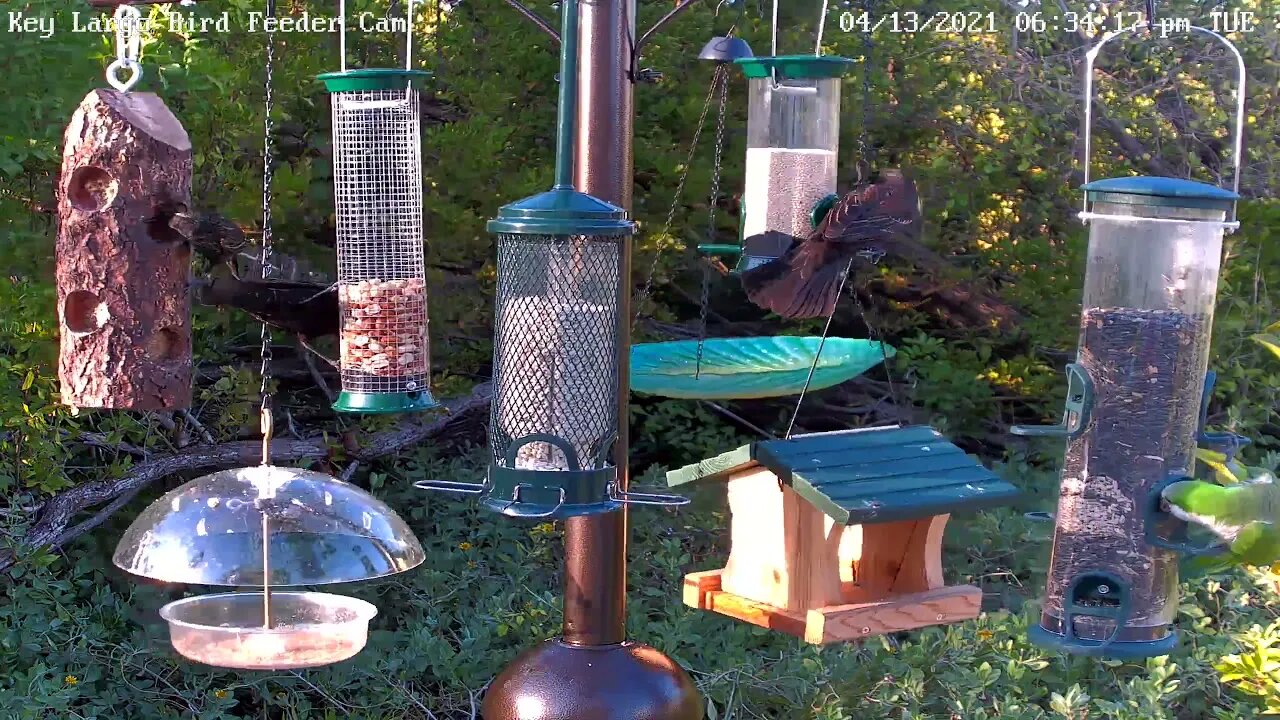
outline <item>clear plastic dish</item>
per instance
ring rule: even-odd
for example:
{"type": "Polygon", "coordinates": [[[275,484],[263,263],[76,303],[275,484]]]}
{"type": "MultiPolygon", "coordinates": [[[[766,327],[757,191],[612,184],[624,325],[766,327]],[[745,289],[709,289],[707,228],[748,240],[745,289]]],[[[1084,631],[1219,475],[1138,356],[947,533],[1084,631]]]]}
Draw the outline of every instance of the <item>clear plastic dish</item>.
{"type": "Polygon", "coordinates": [[[378,614],[375,606],[360,599],[319,592],[272,592],[270,598],[271,626],[264,625],[264,596],[260,591],[227,593],[186,598],[165,605],[159,613],[169,624],[171,641],[175,650],[188,659],[217,667],[248,670],[280,670],[318,667],[344,661],[358,654],[366,645],[369,621],[378,614]]]}

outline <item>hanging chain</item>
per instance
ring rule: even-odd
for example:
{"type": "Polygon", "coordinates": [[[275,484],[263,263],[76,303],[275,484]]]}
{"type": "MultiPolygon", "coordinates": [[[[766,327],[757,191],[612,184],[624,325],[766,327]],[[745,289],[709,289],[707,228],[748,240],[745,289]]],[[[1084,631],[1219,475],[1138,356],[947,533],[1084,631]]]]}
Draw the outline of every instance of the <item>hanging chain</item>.
{"type": "Polygon", "coordinates": [[[141,13],[136,7],[122,4],[117,6],[114,16],[116,59],[107,67],[106,76],[108,83],[118,91],[128,93],[141,78],[142,68],[140,63],[142,26],[141,13]],[[126,79],[121,79],[120,72],[126,70],[129,74],[126,79]]]}
{"type": "MultiPolygon", "coordinates": [[[[273,101],[274,35],[272,30],[268,29],[266,35],[266,59],[264,95],[263,194],[263,226],[260,257],[261,275],[263,281],[269,280],[271,274],[273,230],[272,223],[273,147],[272,136],[273,130],[272,117],[273,101]]],[[[272,335],[269,326],[264,322],[261,327],[261,365],[260,369],[261,421],[263,436],[263,465],[270,465],[270,445],[273,428],[272,407],[272,397],[269,389],[272,335]]],[[[267,0],[266,11],[268,20],[275,18],[275,0],[267,0]]]]}
{"type": "MultiPolygon", "coordinates": [[[[728,82],[726,73],[721,77],[716,136],[714,149],[713,172],[708,214],[707,240],[709,244],[715,241],[717,233],[716,219],[720,189],[721,175],[727,107],[728,82]]],[[[709,298],[711,279],[711,264],[702,258],[701,290],[700,295],[699,340],[697,348],[695,370],[695,379],[700,378],[700,371],[707,331],[707,318],[709,310],[709,298]]]]}
{"type": "MultiPolygon", "coordinates": [[[[684,165],[684,170],[681,174],[664,224],[660,236],[665,236],[669,233],[685,187],[697,148],[698,142],[714,99],[718,83],[724,81],[727,85],[728,69],[725,64],[718,64],[706,97],[684,165]]],[[[659,262],[663,254],[663,249],[659,248],[655,253],[645,282],[634,304],[636,308],[634,320],[637,324],[643,313],[643,307],[651,292],[659,262]]],[[[714,169],[714,173],[718,177],[720,170],[718,164],[714,169]]]]}

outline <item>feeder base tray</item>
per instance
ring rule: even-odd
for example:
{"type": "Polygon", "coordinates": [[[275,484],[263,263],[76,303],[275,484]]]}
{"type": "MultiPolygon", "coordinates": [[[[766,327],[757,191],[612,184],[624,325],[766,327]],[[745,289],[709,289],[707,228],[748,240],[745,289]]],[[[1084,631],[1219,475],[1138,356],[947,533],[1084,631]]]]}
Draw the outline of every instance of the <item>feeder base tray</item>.
{"type": "Polygon", "coordinates": [[[332,406],[335,411],[374,414],[386,414],[422,411],[438,407],[440,405],[427,390],[413,392],[393,393],[370,393],[343,391],[332,406]]]}
{"type": "Polygon", "coordinates": [[[1158,640],[1144,641],[1122,641],[1103,644],[1096,641],[1077,639],[1068,640],[1065,636],[1049,631],[1038,623],[1029,627],[1028,638],[1033,644],[1043,648],[1065,652],[1072,655],[1120,660],[1132,660],[1170,655],[1178,646],[1178,634],[1172,630],[1167,637],[1158,640]]]}
{"type": "Polygon", "coordinates": [[[185,598],[165,605],[159,613],[169,623],[171,643],[177,652],[188,659],[216,667],[247,670],[280,670],[319,667],[347,660],[361,651],[366,644],[369,621],[376,615],[376,607],[362,600],[327,593],[307,592],[273,592],[271,596],[271,627],[265,627],[263,621],[263,594],[259,592],[239,592],[185,598]]]}
{"type": "Polygon", "coordinates": [[[723,570],[689,573],[684,579],[683,602],[690,607],[712,611],[741,621],[794,636],[816,645],[844,642],[895,632],[966,621],[979,616],[982,591],[974,586],[954,586],[890,596],[878,601],[836,605],[796,612],[748,599],[720,589],[723,570]]]}

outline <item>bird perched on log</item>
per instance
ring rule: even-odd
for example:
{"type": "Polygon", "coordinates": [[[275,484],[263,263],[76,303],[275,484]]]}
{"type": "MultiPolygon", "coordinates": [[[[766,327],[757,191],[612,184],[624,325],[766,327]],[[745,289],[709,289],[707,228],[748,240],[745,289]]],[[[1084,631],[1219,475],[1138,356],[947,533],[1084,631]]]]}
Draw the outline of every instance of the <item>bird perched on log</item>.
{"type": "Polygon", "coordinates": [[[339,330],[339,307],[337,286],[312,283],[275,280],[246,280],[236,277],[229,268],[219,267],[213,272],[207,282],[200,284],[198,298],[202,304],[237,308],[248,313],[261,322],[301,336],[306,340],[337,334],[339,330]]]}
{"type": "Polygon", "coordinates": [[[237,255],[248,245],[248,241],[242,229],[235,223],[216,213],[192,213],[183,208],[169,216],[168,226],[191,244],[193,251],[206,258],[213,264],[231,264],[237,255]]]}
{"type": "Polygon", "coordinates": [[[873,182],[856,187],[837,202],[809,237],[794,239],[790,247],[781,257],[742,273],[740,277],[748,298],[755,304],[786,318],[824,317],[833,313],[845,271],[856,256],[913,253],[921,222],[920,204],[914,183],[899,170],[883,170],[873,182]]]}
{"type": "Polygon", "coordinates": [[[339,333],[339,306],[336,286],[314,283],[273,280],[248,280],[238,277],[234,271],[233,260],[249,244],[245,234],[236,224],[216,213],[192,213],[180,208],[169,217],[168,226],[192,245],[193,251],[208,259],[214,266],[207,280],[196,281],[198,301],[205,305],[236,308],[245,311],[259,321],[303,337],[304,341],[339,333]]]}

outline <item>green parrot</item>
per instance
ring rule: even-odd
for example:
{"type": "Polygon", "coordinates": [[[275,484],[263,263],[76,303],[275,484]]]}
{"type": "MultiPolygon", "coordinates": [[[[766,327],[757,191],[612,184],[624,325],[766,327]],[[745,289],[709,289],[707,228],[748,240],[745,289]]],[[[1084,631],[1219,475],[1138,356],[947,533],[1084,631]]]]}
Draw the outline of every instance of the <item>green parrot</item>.
{"type": "Polygon", "coordinates": [[[1225,553],[1190,558],[1183,562],[1183,571],[1190,575],[1220,571],[1236,565],[1270,566],[1280,562],[1280,486],[1270,472],[1229,486],[1206,481],[1190,480],[1171,483],[1161,491],[1161,509],[1184,521],[1207,529],[1225,545],[1225,553]]]}

